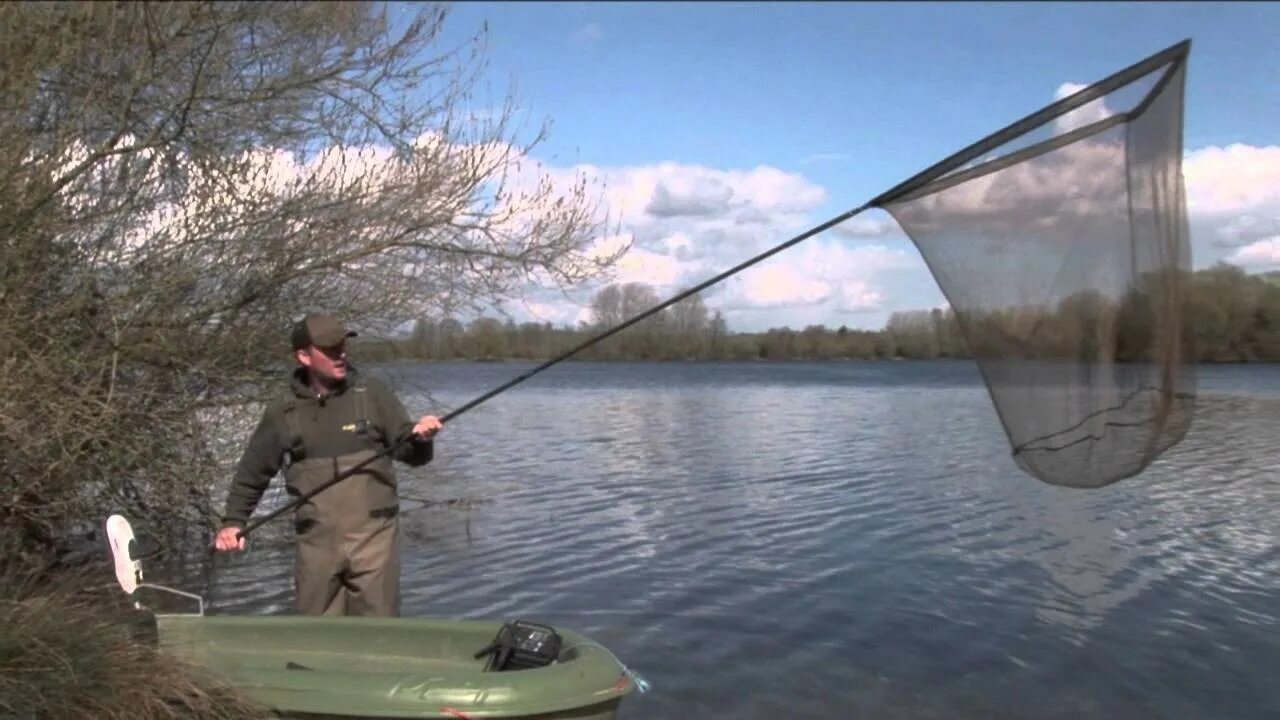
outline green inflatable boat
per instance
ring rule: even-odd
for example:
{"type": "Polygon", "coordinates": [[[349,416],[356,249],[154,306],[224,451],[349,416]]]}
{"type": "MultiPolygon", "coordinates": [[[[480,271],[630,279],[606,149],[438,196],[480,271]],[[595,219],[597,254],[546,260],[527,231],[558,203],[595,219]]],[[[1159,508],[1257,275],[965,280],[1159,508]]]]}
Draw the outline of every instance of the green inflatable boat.
{"type": "Polygon", "coordinates": [[[286,616],[205,616],[203,597],[142,581],[141,564],[134,558],[132,529],[118,514],[107,521],[107,535],[116,563],[117,580],[131,597],[139,586],[170,592],[195,600],[200,608],[192,614],[154,614],[134,601],[160,648],[211,677],[229,683],[278,717],[318,720],[345,718],[491,718],[605,720],[616,718],[623,698],[646,685],[605,647],[574,631],[521,621],[509,622],[453,619],[286,616]]]}

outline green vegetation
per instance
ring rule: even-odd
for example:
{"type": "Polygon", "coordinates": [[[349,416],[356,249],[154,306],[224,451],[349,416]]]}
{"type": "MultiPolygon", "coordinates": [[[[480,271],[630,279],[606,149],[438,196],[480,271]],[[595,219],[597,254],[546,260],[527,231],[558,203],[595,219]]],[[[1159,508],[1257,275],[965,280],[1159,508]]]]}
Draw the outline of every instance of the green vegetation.
{"type": "MultiPolygon", "coordinates": [[[[1120,306],[1091,294],[1072,296],[1051,310],[1007,312],[965,317],[972,339],[967,343],[955,311],[931,310],[893,313],[884,329],[872,330],[811,326],[801,329],[777,328],[762,332],[733,332],[720,311],[710,309],[695,295],[574,356],[583,360],[788,360],[972,358],[978,356],[1053,358],[1110,354],[1118,361],[1150,360],[1157,344],[1169,351],[1180,343],[1197,362],[1280,362],[1280,273],[1250,275],[1231,265],[1218,265],[1192,274],[1190,295],[1178,325],[1171,319],[1161,325],[1152,309],[1162,287],[1154,281],[1145,291],[1132,293],[1120,306]],[[1180,338],[1160,335],[1183,328],[1180,338]]],[[[576,328],[482,317],[465,325],[455,319],[419,320],[407,339],[362,342],[361,354],[376,359],[456,360],[469,359],[539,360],[555,356],[660,302],[653,289],[642,284],[609,285],[596,296],[592,306],[593,322],[576,328]]]]}

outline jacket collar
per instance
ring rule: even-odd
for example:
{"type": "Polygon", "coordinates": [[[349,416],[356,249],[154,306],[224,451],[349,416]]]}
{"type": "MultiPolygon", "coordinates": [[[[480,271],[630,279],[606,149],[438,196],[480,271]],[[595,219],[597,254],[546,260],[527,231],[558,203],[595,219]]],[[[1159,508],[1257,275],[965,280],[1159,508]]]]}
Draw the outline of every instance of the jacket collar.
{"type": "MultiPolygon", "coordinates": [[[[305,367],[297,367],[290,376],[290,387],[296,397],[308,399],[319,399],[309,380],[309,370],[305,367]]],[[[354,366],[348,364],[347,376],[338,385],[334,386],[326,397],[338,396],[344,393],[355,384],[357,371],[354,366]]]]}

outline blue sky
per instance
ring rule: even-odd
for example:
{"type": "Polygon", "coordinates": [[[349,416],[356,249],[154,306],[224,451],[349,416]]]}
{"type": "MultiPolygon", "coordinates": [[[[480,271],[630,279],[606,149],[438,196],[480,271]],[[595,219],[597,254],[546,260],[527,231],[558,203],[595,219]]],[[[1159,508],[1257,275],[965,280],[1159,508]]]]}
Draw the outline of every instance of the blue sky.
{"type": "MultiPolygon", "coordinates": [[[[734,228],[746,224],[704,214],[696,221],[632,216],[640,250],[621,279],[651,279],[664,298],[676,289],[668,282],[694,283],[862,202],[964,146],[1051,102],[1063,83],[1087,84],[1188,37],[1194,41],[1188,78],[1184,151],[1197,267],[1225,257],[1255,269],[1280,263],[1280,42],[1280,5],[1213,3],[487,3],[455,4],[441,42],[458,42],[489,23],[488,81],[497,97],[511,85],[523,110],[552,122],[550,138],[536,152],[537,159],[559,168],[588,165],[631,198],[659,187],[675,200],[697,203],[722,193],[751,204],[768,222],[740,235],[734,228]]],[[[725,307],[734,330],[823,322],[832,326],[881,327],[892,310],[928,308],[943,302],[915,249],[896,227],[861,237],[822,236],[767,261],[755,278],[739,278],[707,296],[708,305],[725,307]],[[857,263],[861,268],[844,278],[830,270],[837,263],[857,263]],[[826,280],[814,281],[814,268],[827,269],[826,280]]],[[[583,309],[549,298],[534,305],[546,320],[572,321],[583,309]]]]}

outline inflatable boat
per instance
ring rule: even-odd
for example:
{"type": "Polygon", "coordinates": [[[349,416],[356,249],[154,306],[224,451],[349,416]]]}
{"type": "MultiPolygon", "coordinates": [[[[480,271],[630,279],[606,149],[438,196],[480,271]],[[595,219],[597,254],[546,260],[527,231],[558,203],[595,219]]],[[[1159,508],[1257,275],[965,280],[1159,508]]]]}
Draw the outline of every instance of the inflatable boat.
{"type": "Polygon", "coordinates": [[[312,720],[346,718],[492,718],[606,720],[616,718],[622,699],[645,684],[606,648],[573,630],[530,622],[419,618],[325,617],[289,615],[247,616],[208,616],[201,596],[143,582],[130,525],[116,514],[107,521],[107,535],[115,561],[117,579],[128,596],[143,586],[187,597],[199,604],[196,613],[154,614],[135,600],[135,608],[147,618],[147,631],[163,651],[214,679],[228,684],[278,716],[312,720]]]}

